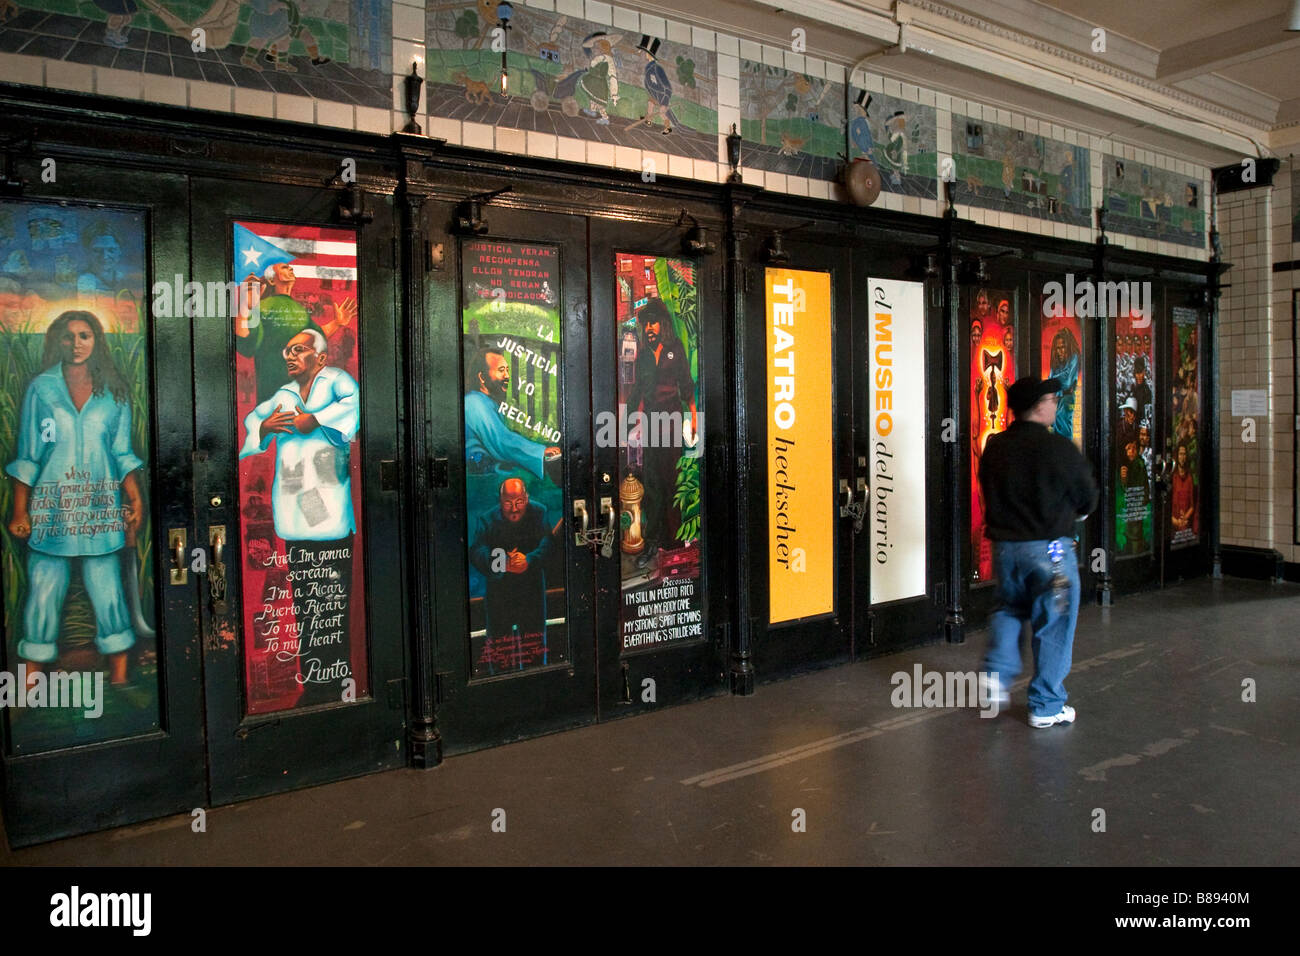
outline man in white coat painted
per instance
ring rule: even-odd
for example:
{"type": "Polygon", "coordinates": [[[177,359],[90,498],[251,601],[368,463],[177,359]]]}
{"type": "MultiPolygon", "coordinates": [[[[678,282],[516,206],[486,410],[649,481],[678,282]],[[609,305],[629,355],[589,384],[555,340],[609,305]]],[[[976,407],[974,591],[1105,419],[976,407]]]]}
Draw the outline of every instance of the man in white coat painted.
{"type": "Polygon", "coordinates": [[[299,682],[305,690],[299,704],[336,703],[344,698],[345,680],[352,677],[349,609],[352,578],[352,553],[355,524],[350,477],[350,447],[360,428],[359,384],[344,370],[327,365],[327,342],[317,330],[306,329],[291,338],[282,352],[290,380],[245,417],[246,438],[239,457],[266,453],[275,440],[276,464],[272,495],[272,512],[276,534],[284,540],[289,564],[294,615],[298,628],[299,682]]]}

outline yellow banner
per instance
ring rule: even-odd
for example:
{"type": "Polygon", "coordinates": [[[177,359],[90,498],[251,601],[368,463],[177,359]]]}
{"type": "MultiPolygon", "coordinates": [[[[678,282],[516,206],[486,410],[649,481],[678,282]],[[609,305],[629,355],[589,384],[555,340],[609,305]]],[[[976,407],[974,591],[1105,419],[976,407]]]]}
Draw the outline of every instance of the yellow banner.
{"type": "Polygon", "coordinates": [[[832,372],[830,277],[827,273],[768,268],[765,272],[767,331],[767,409],[770,606],[770,624],[834,612],[834,489],[832,432],[832,372]]]}

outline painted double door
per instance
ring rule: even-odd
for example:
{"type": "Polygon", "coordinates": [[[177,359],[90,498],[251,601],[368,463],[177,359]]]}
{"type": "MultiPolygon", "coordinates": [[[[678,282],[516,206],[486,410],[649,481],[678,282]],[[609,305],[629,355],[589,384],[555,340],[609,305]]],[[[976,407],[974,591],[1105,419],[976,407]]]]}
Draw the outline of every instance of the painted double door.
{"type": "Polygon", "coordinates": [[[686,258],[677,228],[488,205],[482,233],[458,234],[450,229],[456,210],[436,201],[423,211],[426,235],[442,261],[427,274],[427,321],[434,337],[428,381],[434,454],[448,479],[434,490],[435,564],[430,598],[435,602],[436,721],[445,751],[452,753],[657,708],[723,691],[726,686],[726,629],[713,626],[728,615],[723,585],[729,526],[719,506],[727,480],[718,468],[727,435],[719,257],[686,258]]]}
{"type": "Polygon", "coordinates": [[[970,335],[969,366],[963,376],[970,431],[969,607],[974,618],[982,620],[992,608],[997,593],[991,543],[984,537],[983,502],[977,479],[980,453],[989,436],[1005,429],[1011,419],[1004,392],[1018,377],[1058,378],[1063,388],[1052,430],[1071,439],[1088,460],[1101,490],[1097,509],[1075,528],[1078,561],[1087,601],[1103,581],[1120,594],[1206,573],[1209,565],[1208,525],[1202,520],[1207,503],[1206,437],[1201,400],[1206,384],[1205,310],[1196,300],[1196,284],[1140,280],[1141,300],[1128,301],[1129,309],[1098,303],[1086,262],[1075,273],[997,268],[987,282],[966,286],[962,298],[963,327],[970,335]]]}
{"type": "Polygon", "coordinates": [[[849,657],[866,656],[936,639],[944,621],[947,573],[943,484],[944,383],[940,287],[911,275],[903,237],[851,242],[801,231],[786,239],[755,227],[745,247],[744,395],[750,489],[749,620],[755,666],[760,678],[849,657]]]}
{"type": "Polygon", "coordinates": [[[398,459],[397,328],[391,253],[394,230],[390,197],[371,195],[372,222],[339,226],[335,190],[228,181],[59,160],[58,179],[0,204],[0,252],[6,264],[4,421],[0,425],[5,472],[3,733],[5,830],[16,846],[359,774],[404,763],[403,639],[397,499],[385,490],[381,463],[398,459]]]}

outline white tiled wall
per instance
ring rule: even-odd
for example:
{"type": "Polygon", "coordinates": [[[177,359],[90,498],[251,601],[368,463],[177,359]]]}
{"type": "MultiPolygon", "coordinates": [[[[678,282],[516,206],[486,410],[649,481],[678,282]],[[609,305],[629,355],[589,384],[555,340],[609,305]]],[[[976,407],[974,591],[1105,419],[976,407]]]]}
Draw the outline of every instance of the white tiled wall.
{"type": "MultiPolygon", "coordinates": [[[[11,81],[123,98],[148,99],[192,108],[261,116],[386,135],[405,126],[404,80],[414,62],[425,76],[425,0],[392,0],[392,111],[193,81],[141,75],[92,66],[0,53],[0,75],[11,81]]],[[[741,117],[739,77],[741,57],[844,83],[845,65],[696,26],[600,0],[517,0],[522,4],[596,22],[633,34],[649,34],[716,53],[719,134],[724,136],[741,117]]],[[[951,116],[959,114],[1086,146],[1091,150],[1092,206],[1103,202],[1102,157],[1107,150],[1145,164],[1201,178],[1208,198],[1208,171],[1176,158],[1062,127],[1046,118],[1030,116],[1002,107],[971,102],[876,73],[858,71],[853,80],[870,91],[900,97],[936,108],[938,153],[952,155],[951,116]]],[[[471,147],[627,169],[641,169],[643,157],[638,150],[584,142],[427,116],[423,92],[416,120],[429,136],[471,147]]],[[[976,221],[1032,233],[1089,241],[1095,240],[1094,224],[1081,228],[1023,216],[975,209],[958,204],[960,215],[976,221]]],[[[767,189],[820,198],[834,195],[832,184],[744,169],[745,182],[763,184],[767,189]]],[[[670,175],[716,181],[728,171],[721,148],[716,162],[669,157],[655,166],[670,175]]],[[[1127,247],[1183,257],[1208,258],[1208,251],[1117,234],[1115,239],[1127,247]]],[[[881,194],[880,206],[925,215],[941,215],[943,201],[881,194]]]]}

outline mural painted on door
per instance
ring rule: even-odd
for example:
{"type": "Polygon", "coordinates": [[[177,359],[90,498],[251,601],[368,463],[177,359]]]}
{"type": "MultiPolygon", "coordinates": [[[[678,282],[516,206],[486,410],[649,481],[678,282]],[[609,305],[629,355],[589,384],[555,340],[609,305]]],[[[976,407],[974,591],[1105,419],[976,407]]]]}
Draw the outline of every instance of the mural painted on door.
{"type": "Polygon", "coordinates": [[[11,753],[28,753],[95,742],[159,729],[155,600],[154,532],[149,501],[150,421],[149,351],[146,320],[146,222],[143,213],[100,207],[15,201],[0,203],[0,458],[7,478],[0,487],[0,512],[3,516],[4,671],[0,673],[0,708],[7,715],[11,753]]]}
{"type": "Polygon", "coordinates": [[[1123,314],[1115,319],[1116,392],[1116,419],[1113,426],[1115,474],[1115,545],[1118,556],[1130,556],[1150,553],[1152,546],[1153,451],[1152,440],[1154,421],[1153,386],[1155,375],[1150,321],[1143,327],[1136,326],[1133,315],[1123,314]]]}
{"type": "Polygon", "coordinates": [[[969,319],[971,365],[970,369],[972,454],[971,459],[971,509],[972,579],[979,583],[993,580],[992,546],[984,534],[984,500],[978,477],[981,456],[989,436],[1005,430],[1008,424],[1007,387],[1015,381],[1015,363],[1014,292],[979,288],[971,300],[969,319]]]}
{"type": "Polygon", "coordinates": [[[1200,412],[1199,383],[1199,313],[1196,309],[1173,308],[1171,408],[1174,466],[1170,479],[1170,538],[1172,547],[1190,546],[1199,542],[1200,528],[1200,472],[1199,438],[1200,412]]]}
{"type": "Polygon", "coordinates": [[[700,585],[703,418],[699,405],[699,294],[695,264],[687,260],[619,253],[616,257],[616,318],[618,330],[618,415],[602,412],[597,422],[597,445],[619,447],[620,562],[622,583],[621,650],[649,649],[704,637],[703,597],[700,585]]]}
{"type": "Polygon", "coordinates": [[[545,244],[483,240],[465,243],[462,250],[465,448],[471,678],[509,676],[569,661],[565,584],[566,524],[563,513],[561,369],[562,361],[559,247],[545,244]]]}
{"type": "Polygon", "coordinates": [[[1071,439],[1081,451],[1083,447],[1083,432],[1082,411],[1084,407],[1084,390],[1082,332],[1079,319],[1065,310],[1059,310],[1059,315],[1043,315],[1041,330],[1041,367],[1044,371],[1044,378],[1055,378],[1061,382],[1062,390],[1059,397],[1056,418],[1052,425],[1052,431],[1071,439]]]}
{"type": "Polygon", "coordinates": [[[339,228],[248,222],[233,223],[233,276],[247,292],[234,322],[241,517],[244,655],[248,714],[357,700],[368,693],[361,513],[359,343],[356,232],[339,228]]]}

